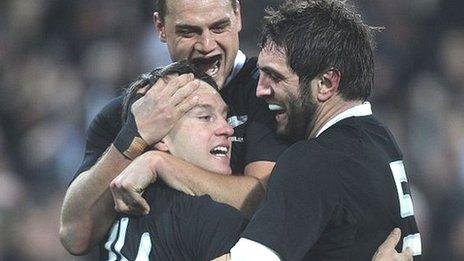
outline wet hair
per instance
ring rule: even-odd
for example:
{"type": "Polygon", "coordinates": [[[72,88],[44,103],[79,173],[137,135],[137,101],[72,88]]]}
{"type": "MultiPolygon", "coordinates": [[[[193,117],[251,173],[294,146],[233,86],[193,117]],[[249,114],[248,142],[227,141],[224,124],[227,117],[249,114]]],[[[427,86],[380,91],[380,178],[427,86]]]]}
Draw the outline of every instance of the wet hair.
{"type": "Polygon", "coordinates": [[[140,76],[125,89],[124,93],[122,115],[122,120],[124,123],[133,103],[144,95],[138,92],[138,90],[148,85],[149,86],[147,90],[153,87],[153,86],[158,80],[163,78],[169,75],[176,74],[180,75],[185,74],[192,73],[195,79],[201,80],[213,87],[217,91],[219,91],[218,85],[213,78],[204,72],[197,69],[191,65],[188,61],[184,59],[170,64],[164,67],[157,68],[149,73],[143,74],[140,76]]]}
{"type": "MultiPolygon", "coordinates": [[[[167,13],[167,5],[166,0],[155,0],[155,7],[157,11],[159,14],[160,19],[164,22],[164,19],[167,13]]],[[[230,0],[231,5],[234,10],[236,10],[237,6],[237,0],[230,0]]]]}
{"type": "Polygon", "coordinates": [[[263,29],[260,44],[260,48],[278,48],[285,52],[289,67],[300,77],[300,86],[310,86],[310,82],[317,76],[331,69],[338,70],[341,74],[341,79],[339,89],[341,96],[346,100],[366,100],[371,92],[374,76],[374,66],[373,51],[375,43],[373,37],[374,32],[383,28],[371,27],[363,23],[359,14],[355,12],[354,7],[349,5],[345,1],[335,0],[286,0],[277,10],[267,9],[263,24],[263,29]]]}

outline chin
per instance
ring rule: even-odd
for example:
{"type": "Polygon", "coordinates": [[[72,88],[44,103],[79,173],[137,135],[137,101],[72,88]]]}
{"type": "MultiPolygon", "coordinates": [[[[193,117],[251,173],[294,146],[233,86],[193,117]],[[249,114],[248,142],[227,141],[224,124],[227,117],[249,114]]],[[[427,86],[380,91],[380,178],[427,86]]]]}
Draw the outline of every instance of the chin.
{"type": "Polygon", "coordinates": [[[288,135],[288,131],[289,132],[286,124],[278,124],[280,123],[277,124],[276,133],[279,135],[288,135]]]}
{"type": "Polygon", "coordinates": [[[222,160],[218,161],[217,159],[213,160],[209,160],[207,164],[199,164],[200,167],[208,171],[224,175],[228,175],[232,174],[232,171],[230,165],[230,160],[222,160]]]}
{"type": "Polygon", "coordinates": [[[225,78],[218,76],[217,76],[213,78],[218,86],[220,90],[221,89],[223,89],[221,88],[225,86],[223,86],[225,83],[225,78]]]}
{"type": "Polygon", "coordinates": [[[211,171],[222,175],[228,175],[232,174],[232,170],[231,170],[230,166],[215,166],[217,167],[213,167],[209,170],[211,171]]]}
{"type": "Polygon", "coordinates": [[[230,167],[229,166],[227,167],[221,168],[216,171],[214,172],[216,172],[223,175],[231,175],[232,173],[232,171],[230,167]]]}

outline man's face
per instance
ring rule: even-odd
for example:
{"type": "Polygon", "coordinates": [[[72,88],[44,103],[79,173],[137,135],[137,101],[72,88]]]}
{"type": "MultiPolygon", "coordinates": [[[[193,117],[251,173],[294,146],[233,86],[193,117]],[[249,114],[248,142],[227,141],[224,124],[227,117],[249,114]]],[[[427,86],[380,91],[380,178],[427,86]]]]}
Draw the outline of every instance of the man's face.
{"type": "Polygon", "coordinates": [[[163,140],[168,148],[171,154],[195,165],[207,170],[223,174],[231,174],[230,162],[231,140],[230,138],[233,133],[233,128],[227,123],[227,107],[218,92],[205,82],[201,81],[198,90],[194,93],[199,96],[199,104],[188,112],[180,119],[163,140]]]}
{"type": "Polygon", "coordinates": [[[263,98],[269,105],[269,109],[275,113],[275,118],[277,122],[277,133],[286,136],[294,141],[304,139],[313,121],[317,105],[311,91],[317,82],[315,80],[311,81],[311,86],[302,86],[311,89],[304,94],[302,94],[298,75],[295,74],[287,64],[286,52],[280,48],[273,46],[267,46],[261,50],[258,59],[258,66],[260,70],[260,76],[256,93],[257,97],[263,98]]]}
{"type": "Polygon", "coordinates": [[[167,11],[163,23],[157,18],[155,24],[159,32],[161,41],[166,42],[173,62],[182,59],[187,59],[199,68],[214,78],[221,89],[227,77],[232,71],[235,59],[239,46],[238,34],[241,29],[241,19],[239,7],[235,11],[231,4],[230,0],[198,0],[194,1],[184,0],[167,0],[167,11]]]}

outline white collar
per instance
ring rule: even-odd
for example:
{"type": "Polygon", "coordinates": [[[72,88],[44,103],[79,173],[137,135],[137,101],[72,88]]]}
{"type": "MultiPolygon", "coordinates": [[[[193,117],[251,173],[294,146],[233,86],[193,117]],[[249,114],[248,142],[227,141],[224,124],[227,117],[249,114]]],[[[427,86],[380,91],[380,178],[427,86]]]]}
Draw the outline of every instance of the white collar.
{"type": "Polygon", "coordinates": [[[368,102],[364,102],[363,104],[355,106],[344,111],[336,116],[330,120],[325,124],[323,126],[318,132],[316,135],[317,138],[320,134],[333,125],[342,120],[351,117],[356,117],[372,115],[371,104],[368,102]]]}
{"type": "Polygon", "coordinates": [[[225,86],[234,78],[243,67],[245,63],[246,59],[246,57],[244,53],[240,50],[238,50],[234,63],[234,66],[232,71],[230,75],[227,77],[225,82],[224,85],[225,86]]]}

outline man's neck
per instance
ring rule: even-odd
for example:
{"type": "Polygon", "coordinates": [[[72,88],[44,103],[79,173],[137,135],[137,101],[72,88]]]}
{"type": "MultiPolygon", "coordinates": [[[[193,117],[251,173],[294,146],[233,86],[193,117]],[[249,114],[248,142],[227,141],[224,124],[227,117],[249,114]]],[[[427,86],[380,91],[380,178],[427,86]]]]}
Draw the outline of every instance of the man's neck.
{"type": "Polygon", "coordinates": [[[310,124],[314,127],[309,130],[309,134],[308,138],[312,138],[316,137],[319,132],[327,123],[338,115],[347,110],[354,107],[362,104],[363,102],[358,100],[354,101],[346,101],[339,95],[337,95],[328,101],[319,105],[318,109],[316,111],[314,120],[314,124],[310,124]]]}

